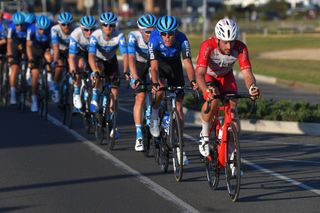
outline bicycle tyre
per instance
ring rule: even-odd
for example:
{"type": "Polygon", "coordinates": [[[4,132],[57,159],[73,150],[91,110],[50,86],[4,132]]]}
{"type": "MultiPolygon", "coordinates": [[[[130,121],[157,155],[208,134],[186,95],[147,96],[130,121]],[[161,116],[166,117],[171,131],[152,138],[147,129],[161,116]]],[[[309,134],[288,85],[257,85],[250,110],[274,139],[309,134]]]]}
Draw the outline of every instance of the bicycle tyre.
{"type": "Polygon", "coordinates": [[[220,176],[220,170],[218,167],[217,149],[216,145],[210,145],[210,157],[206,157],[205,160],[205,166],[207,179],[209,186],[212,190],[216,190],[218,188],[220,176]]]}
{"type": "Polygon", "coordinates": [[[103,120],[102,116],[98,113],[96,113],[95,116],[95,135],[96,139],[99,144],[103,144],[104,140],[105,130],[104,132],[103,123],[102,119],[103,120]]]}
{"type": "Polygon", "coordinates": [[[47,120],[48,114],[48,110],[49,94],[49,90],[47,78],[47,71],[43,71],[46,73],[43,73],[43,88],[44,92],[43,103],[43,107],[42,111],[41,116],[42,119],[47,120]]]}
{"type": "Polygon", "coordinates": [[[153,152],[155,162],[159,165],[160,163],[159,158],[160,160],[160,148],[158,138],[152,137],[151,140],[153,152]]]}
{"type": "Polygon", "coordinates": [[[175,178],[178,182],[182,180],[183,172],[183,143],[182,134],[181,123],[178,114],[176,110],[175,110],[171,113],[170,126],[170,144],[172,148],[172,154],[174,173],[175,178]],[[180,152],[177,151],[178,147],[180,150],[180,152]]]}
{"type": "Polygon", "coordinates": [[[149,130],[149,126],[146,125],[144,121],[143,135],[144,139],[143,141],[144,149],[144,155],[145,157],[149,157],[150,155],[151,139],[151,134],[149,130]]]}
{"type": "Polygon", "coordinates": [[[80,95],[82,103],[84,103],[82,110],[81,116],[82,114],[82,120],[87,133],[87,134],[91,134],[91,132],[93,125],[93,118],[89,108],[90,104],[89,94],[87,90],[86,86],[81,86],[80,95]],[[86,100],[84,96],[86,92],[87,94],[86,100]]]}
{"type": "Polygon", "coordinates": [[[73,105],[73,95],[72,97],[73,91],[73,85],[72,85],[68,83],[67,85],[66,98],[65,102],[66,106],[65,111],[65,124],[70,128],[72,128],[72,121],[73,105]]]}
{"type": "Polygon", "coordinates": [[[107,109],[109,109],[110,110],[108,114],[109,114],[107,118],[110,119],[109,116],[110,118],[111,111],[109,107],[111,101],[112,103],[112,114],[111,119],[108,123],[107,129],[109,130],[107,137],[109,138],[108,145],[109,150],[112,151],[114,148],[116,139],[117,129],[116,123],[117,115],[117,108],[118,104],[114,97],[112,93],[110,91],[110,101],[109,103],[108,101],[107,109]],[[112,138],[110,134],[113,129],[113,135],[112,138]]]}
{"type": "Polygon", "coordinates": [[[232,201],[235,202],[238,198],[240,193],[241,175],[241,164],[240,147],[238,135],[235,125],[231,122],[228,127],[227,143],[226,154],[226,161],[225,170],[227,186],[228,193],[232,201]],[[235,172],[232,172],[232,169],[235,169],[235,172]],[[233,175],[231,174],[234,173],[233,175]]]}
{"type": "Polygon", "coordinates": [[[167,139],[160,135],[159,152],[159,163],[161,171],[164,171],[162,172],[166,173],[168,172],[169,160],[169,152],[166,141],[166,140],[167,139]]]}

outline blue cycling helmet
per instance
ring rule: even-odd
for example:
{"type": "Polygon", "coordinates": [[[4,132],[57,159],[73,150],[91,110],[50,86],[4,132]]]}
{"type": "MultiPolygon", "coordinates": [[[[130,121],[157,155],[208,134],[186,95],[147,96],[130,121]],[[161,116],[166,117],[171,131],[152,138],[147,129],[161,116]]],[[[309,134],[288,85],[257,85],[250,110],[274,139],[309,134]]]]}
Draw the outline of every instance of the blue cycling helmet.
{"type": "Polygon", "coordinates": [[[12,19],[12,20],[15,25],[24,24],[25,22],[25,17],[21,12],[17,12],[13,14],[12,19]]]}
{"type": "Polygon", "coordinates": [[[27,24],[31,24],[35,22],[36,18],[36,16],[32,13],[27,13],[25,16],[25,21],[27,24]]]}
{"type": "Polygon", "coordinates": [[[36,24],[37,28],[45,30],[48,28],[49,28],[50,24],[50,19],[45,16],[46,15],[42,15],[36,18],[36,24]]]}
{"type": "Polygon", "coordinates": [[[151,14],[144,14],[146,15],[142,15],[137,21],[137,24],[140,29],[142,29],[151,28],[155,26],[157,22],[157,20],[155,16],[151,14]]]}
{"type": "Polygon", "coordinates": [[[92,16],[83,16],[80,21],[81,26],[87,29],[91,29],[95,27],[97,23],[95,18],[92,16]]]}
{"type": "Polygon", "coordinates": [[[106,13],[102,13],[100,16],[100,22],[106,24],[116,24],[117,22],[117,16],[112,12],[104,12],[106,13]]]}
{"type": "Polygon", "coordinates": [[[61,24],[68,24],[72,22],[73,21],[73,17],[71,13],[67,12],[63,12],[59,14],[58,19],[58,23],[61,24]]]}
{"type": "Polygon", "coordinates": [[[157,24],[157,28],[159,32],[164,32],[175,31],[177,29],[178,25],[176,17],[172,16],[164,16],[160,18],[159,17],[157,24]]]}

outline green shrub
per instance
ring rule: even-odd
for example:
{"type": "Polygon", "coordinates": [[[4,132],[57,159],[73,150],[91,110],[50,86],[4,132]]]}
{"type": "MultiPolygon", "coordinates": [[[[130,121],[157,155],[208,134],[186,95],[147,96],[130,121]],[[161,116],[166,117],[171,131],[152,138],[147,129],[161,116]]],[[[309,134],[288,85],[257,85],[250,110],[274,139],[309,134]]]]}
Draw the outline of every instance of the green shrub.
{"type": "MultiPolygon", "coordinates": [[[[253,114],[250,112],[252,104],[252,100],[242,99],[238,100],[238,109],[239,115],[241,119],[259,119],[281,121],[309,122],[316,122],[320,123],[320,104],[312,105],[309,103],[301,101],[299,102],[295,102],[287,100],[281,100],[277,101],[273,100],[266,100],[262,98],[256,101],[257,108],[255,113],[253,114]]],[[[204,100],[196,101],[191,94],[186,94],[184,101],[184,105],[188,108],[198,111],[200,110],[204,100]]]]}

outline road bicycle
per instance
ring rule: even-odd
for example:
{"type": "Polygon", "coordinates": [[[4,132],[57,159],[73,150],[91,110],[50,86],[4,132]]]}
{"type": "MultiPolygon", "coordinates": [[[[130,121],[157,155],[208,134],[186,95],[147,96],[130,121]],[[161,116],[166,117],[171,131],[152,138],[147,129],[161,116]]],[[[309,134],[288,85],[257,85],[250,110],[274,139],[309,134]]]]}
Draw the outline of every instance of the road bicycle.
{"type": "Polygon", "coordinates": [[[25,53],[23,52],[22,51],[21,56],[20,67],[21,69],[17,76],[17,80],[16,89],[17,99],[18,109],[23,112],[24,112],[26,108],[26,104],[28,89],[27,80],[26,82],[27,63],[27,58],[25,53]]]}
{"type": "MultiPolygon", "coordinates": [[[[117,101],[111,91],[112,87],[112,83],[110,77],[105,76],[101,75],[97,77],[101,79],[102,86],[102,90],[100,94],[99,93],[98,104],[99,108],[98,112],[94,113],[95,137],[96,135],[97,142],[103,145],[107,144],[109,150],[113,150],[115,143],[117,131],[116,121],[117,117],[118,105],[118,98],[117,101]]],[[[94,88],[95,82],[94,80],[93,85],[94,88]]],[[[120,81],[120,77],[115,77],[119,78],[120,81]]]]}
{"type": "MultiPolygon", "coordinates": [[[[210,188],[214,190],[218,187],[220,176],[220,172],[224,169],[228,193],[232,201],[234,202],[239,198],[241,179],[241,156],[238,131],[237,128],[231,116],[232,110],[230,104],[230,100],[234,100],[242,98],[248,98],[253,100],[251,96],[247,94],[224,94],[220,95],[214,95],[214,99],[218,99],[222,101],[222,105],[218,107],[210,123],[210,135],[214,136],[209,141],[209,156],[204,158],[207,178],[210,188]]],[[[207,107],[205,111],[206,115],[210,111],[211,105],[211,101],[207,102],[207,107]]]]}
{"type": "Polygon", "coordinates": [[[177,181],[181,181],[183,174],[183,139],[182,124],[176,106],[176,101],[177,93],[182,90],[188,88],[190,89],[192,87],[185,87],[181,86],[175,87],[164,87],[159,90],[163,90],[165,94],[159,109],[160,127],[160,137],[156,138],[153,145],[154,147],[154,156],[160,167],[163,172],[168,172],[169,161],[170,155],[172,158],[172,163],[174,171],[174,176],[177,181]]]}
{"type": "Polygon", "coordinates": [[[8,65],[6,56],[3,54],[1,54],[0,57],[1,62],[0,67],[0,102],[5,105],[7,105],[9,102],[9,92],[10,88],[9,81],[9,67],[8,65]]]}
{"type": "Polygon", "coordinates": [[[41,118],[47,120],[48,113],[49,93],[49,89],[47,77],[48,73],[47,66],[50,66],[50,63],[46,62],[44,58],[42,58],[40,65],[39,77],[37,89],[37,97],[39,108],[39,114],[41,118]]]}
{"type": "Polygon", "coordinates": [[[62,68],[63,77],[62,78],[59,87],[59,94],[60,98],[59,107],[62,111],[63,114],[62,119],[63,124],[69,127],[70,128],[72,127],[72,123],[73,105],[73,91],[74,87],[73,85],[74,73],[70,73],[69,71],[69,67],[67,61],[67,59],[63,59],[63,65],[59,65],[56,67],[62,68]]]}
{"type": "Polygon", "coordinates": [[[82,116],[82,120],[85,127],[87,133],[90,134],[94,126],[93,113],[91,113],[90,108],[90,104],[92,96],[92,83],[90,79],[90,71],[84,70],[76,73],[78,74],[78,75],[81,80],[80,94],[81,102],[83,103],[80,113],[82,116]]]}

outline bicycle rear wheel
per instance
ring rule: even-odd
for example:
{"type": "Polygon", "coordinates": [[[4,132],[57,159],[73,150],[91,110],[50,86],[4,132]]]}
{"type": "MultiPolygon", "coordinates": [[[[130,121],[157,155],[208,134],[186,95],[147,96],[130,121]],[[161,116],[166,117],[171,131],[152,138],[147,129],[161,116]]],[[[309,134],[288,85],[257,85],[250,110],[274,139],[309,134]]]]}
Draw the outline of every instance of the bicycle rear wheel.
{"type": "Polygon", "coordinates": [[[227,143],[226,154],[226,161],[225,170],[227,185],[228,192],[231,199],[234,202],[238,199],[240,191],[241,175],[241,165],[240,148],[237,130],[233,123],[230,123],[228,127],[227,143]]]}
{"type": "Polygon", "coordinates": [[[144,141],[143,139],[144,145],[143,143],[144,147],[144,155],[145,157],[149,157],[150,155],[151,139],[152,138],[151,134],[149,130],[149,126],[148,126],[144,123],[143,131],[144,141]]]}
{"type": "Polygon", "coordinates": [[[105,128],[103,126],[103,120],[104,120],[101,114],[97,113],[93,116],[95,116],[95,135],[96,139],[99,144],[104,144],[104,142],[105,128]]]}
{"type": "Polygon", "coordinates": [[[172,149],[174,174],[176,181],[181,181],[183,174],[183,147],[182,132],[180,120],[178,116],[176,109],[175,111],[173,111],[171,115],[170,126],[170,142],[172,149]]]}

